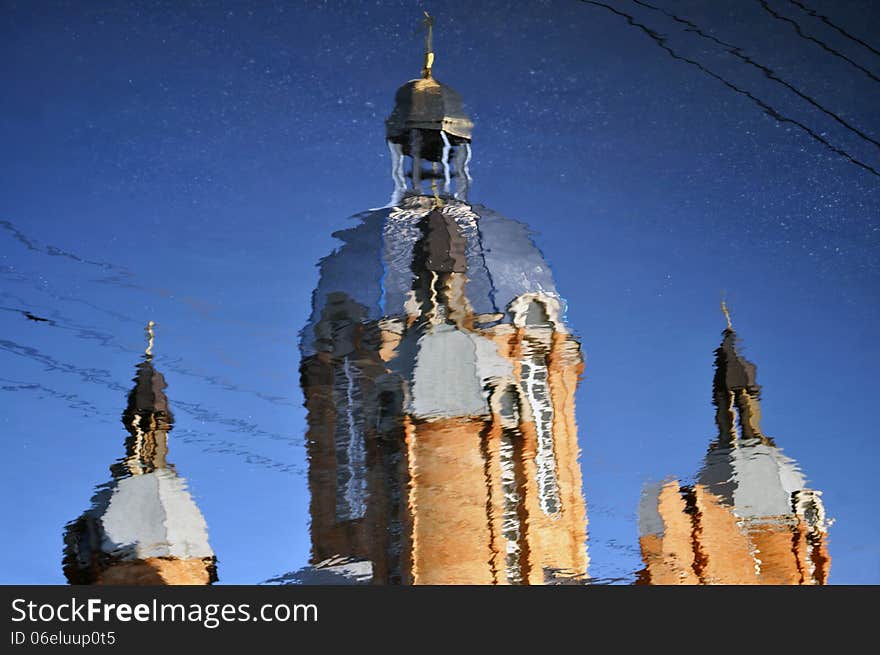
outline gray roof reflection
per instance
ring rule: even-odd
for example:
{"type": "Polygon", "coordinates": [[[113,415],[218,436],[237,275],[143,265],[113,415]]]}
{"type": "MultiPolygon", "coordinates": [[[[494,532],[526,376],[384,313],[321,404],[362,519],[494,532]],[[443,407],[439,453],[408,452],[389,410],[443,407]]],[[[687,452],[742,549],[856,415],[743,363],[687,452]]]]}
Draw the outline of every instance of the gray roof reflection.
{"type": "Polygon", "coordinates": [[[659,511],[659,497],[665,483],[663,482],[649,482],[644,485],[640,499],[638,509],[638,524],[640,536],[653,535],[660,535],[664,534],[664,523],[659,511]]]}
{"type": "Polygon", "coordinates": [[[542,254],[532,239],[533,232],[523,223],[506,217],[482,205],[478,205],[473,208],[480,215],[479,228],[481,235],[482,252],[486,268],[490,274],[491,293],[497,311],[504,311],[511,300],[525,293],[540,292],[552,296],[558,296],[551,271],[542,254]]]}
{"type": "Polygon", "coordinates": [[[209,544],[206,522],[187,489],[186,481],[170,469],[159,469],[150,473],[126,478],[116,481],[104,507],[95,507],[89,513],[101,522],[102,530],[101,552],[126,558],[145,559],[152,557],[198,558],[210,557],[214,554],[209,544]]]}
{"type": "Polygon", "coordinates": [[[706,486],[731,506],[737,515],[744,518],[770,517],[793,514],[792,493],[805,488],[805,480],[795,461],[783,454],[780,449],[756,439],[738,442],[737,446],[731,448],[719,447],[712,450],[707,454],[704,465],[699,474],[698,482],[706,486]]]}
{"type": "Polygon", "coordinates": [[[341,585],[360,585],[369,584],[372,580],[373,572],[372,561],[336,556],[315,565],[307,567],[266,580],[261,584],[292,585],[318,585],[322,586],[341,585]]]}
{"type": "Polygon", "coordinates": [[[400,349],[401,355],[390,362],[390,368],[413,382],[408,410],[415,416],[427,419],[485,415],[490,412],[483,390],[489,381],[512,374],[512,365],[497,354],[497,348],[493,342],[479,335],[459,330],[452,326],[440,324],[423,335],[412,333],[405,338],[400,349]]]}
{"type": "MultiPolygon", "coordinates": [[[[358,215],[360,224],[334,234],[343,244],[320,262],[320,278],[312,300],[312,315],[301,336],[302,355],[311,355],[316,351],[315,330],[331,293],[343,293],[364,308],[364,315],[358,319],[368,321],[405,315],[405,304],[413,287],[413,248],[421,237],[420,222],[433,208],[432,199],[424,196],[413,196],[404,199],[398,207],[384,208],[358,215]]],[[[551,271],[542,254],[533,241],[527,226],[480,205],[471,206],[462,202],[449,200],[443,207],[444,214],[453,218],[466,242],[465,253],[467,264],[467,297],[476,314],[505,312],[510,302],[525,293],[539,292],[558,298],[551,271]]],[[[501,320],[510,321],[510,315],[501,320]]]]}

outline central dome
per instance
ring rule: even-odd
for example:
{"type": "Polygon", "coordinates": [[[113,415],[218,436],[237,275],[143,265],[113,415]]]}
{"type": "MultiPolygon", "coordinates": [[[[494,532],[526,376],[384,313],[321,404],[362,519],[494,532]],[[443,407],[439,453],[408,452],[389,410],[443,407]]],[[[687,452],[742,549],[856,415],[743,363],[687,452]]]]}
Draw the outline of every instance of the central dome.
{"type": "Polygon", "coordinates": [[[312,298],[312,315],[302,335],[301,347],[304,358],[329,349],[338,329],[326,327],[340,314],[352,323],[391,320],[406,321],[418,271],[465,274],[464,291],[471,312],[482,320],[495,316],[500,323],[525,322],[530,299],[540,297],[558,331],[563,332],[564,301],[557,291],[549,265],[533,240],[527,226],[483,206],[449,200],[438,210],[428,196],[408,196],[398,205],[359,214],[360,223],[332,235],[343,244],[320,262],[319,281],[312,298]]]}

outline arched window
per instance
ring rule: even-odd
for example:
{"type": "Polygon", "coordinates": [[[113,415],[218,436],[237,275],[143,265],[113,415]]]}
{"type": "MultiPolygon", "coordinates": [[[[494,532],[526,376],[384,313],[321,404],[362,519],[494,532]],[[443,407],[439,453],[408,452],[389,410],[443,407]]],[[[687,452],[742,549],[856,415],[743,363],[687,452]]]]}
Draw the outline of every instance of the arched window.
{"type": "Polygon", "coordinates": [[[499,412],[501,417],[502,431],[500,443],[500,464],[503,505],[502,518],[502,535],[506,543],[505,562],[506,577],[509,584],[522,584],[522,551],[521,547],[522,529],[520,518],[520,509],[522,498],[517,480],[518,454],[518,442],[522,438],[518,427],[520,421],[519,400],[516,388],[509,385],[501,395],[499,401],[499,412]]]}
{"type": "Polygon", "coordinates": [[[541,292],[523,294],[510,303],[508,307],[516,326],[524,330],[522,346],[523,352],[520,362],[520,384],[533,417],[537,435],[537,449],[536,453],[537,483],[540,505],[544,513],[552,516],[558,514],[561,508],[556,469],[554,437],[553,430],[554,412],[549,383],[548,357],[554,333],[564,330],[560,321],[561,305],[558,298],[541,292]]]}
{"type": "Polygon", "coordinates": [[[334,364],[334,383],[333,388],[335,412],[335,426],[334,439],[336,459],[336,521],[348,521],[362,518],[365,514],[367,489],[366,478],[366,451],[365,447],[362,399],[358,379],[358,369],[348,355],[340,361],[334,364]]]}
{"type": "Polygon", "coordinates": [[[550,326],[550,319],[545,304],[538,300],[532,300],[528,306],[525,317],[525,326],[550,326]]]}
{"type": "Polygon", "coordinates": [[[548,378],[547,353],[543,347],[536,346],[526,353],[521,361],[521,385],[533,415],[537,438],[537,449],[535,458],[539,501],[542,511],[549,515],[557,514],[560,509],[559,489],[557,480],[553,428],[554,412],[548,378]]]}

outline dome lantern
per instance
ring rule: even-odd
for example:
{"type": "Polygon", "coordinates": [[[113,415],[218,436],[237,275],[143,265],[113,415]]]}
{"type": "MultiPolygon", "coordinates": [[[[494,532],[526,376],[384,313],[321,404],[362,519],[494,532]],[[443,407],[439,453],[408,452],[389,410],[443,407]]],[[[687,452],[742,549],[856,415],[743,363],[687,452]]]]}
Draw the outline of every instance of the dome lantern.
{"type": "Polygon", "coordinates": [[[432,72],[434,57],[432,41],[433,18],[425,12],[426,40],[425,60],[421,78],[411,80],[399,88],[396,94],[394,108],[386,121],[386,138],[392,158],[392,175],[395,186],[391,204],[396,205],[407,194],[422,195],[422,180],[431,180],[432,195],[466,200],[470,181],[468,166],[471,156],[470,142],[473,123],[464,111],[463,101],[457,92],[434,79],[432,72]],[[430,162],[430,168],[424,169],[423,162],[430,162]],[[409,169],[404,165],[407,157],[410,162],[409,169]]]}

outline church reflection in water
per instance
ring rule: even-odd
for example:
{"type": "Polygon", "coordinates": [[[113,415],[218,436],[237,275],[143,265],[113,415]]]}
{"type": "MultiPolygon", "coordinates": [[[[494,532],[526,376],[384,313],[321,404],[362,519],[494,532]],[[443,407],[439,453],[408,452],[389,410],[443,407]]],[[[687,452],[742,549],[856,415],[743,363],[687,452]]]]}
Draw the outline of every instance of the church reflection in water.
{"type": "MultiPolygon", "coordinates": [[[[311,555],[308,566],[266,582],[304,584],[589,584],[586,503],[583,495],[575,395],[585,365],[578,339],[571,333],[549,266],[524,225],[469,200],[472,123],[457,92],[433,79],[430,27],[423,76],[400,87],[386,129],[394,187],[389,205],[360,214],[358,225],[334,234],[343,244],[322,260],[310,318],[300,338],[300,378],[306,406],[311,555]]],[[[718,431],[695,485],[669,481],[646,489],[639,509],[640,547],[644,564],[637,581],[646,584],[825,584],[830,567],[821,494],[808,489],[798,469],[761,430],[759,393],[754,366],[739,355],[730,320],[717,353],[714,393],[718,431]]],[[[112,467],[113,480],[97,489],[91,508],[66,527],[64,573],[72,584],[208,584],[216,580],[216,562],[202,514],[166,456],[172,420],[163,377],[154,367],[151,338],[123,416],[126,455],[112,467]]]]}
{"type": "Polygon", "coordinates": [[[276,581],[402,584],[539,584],[586,579],[586,510],[582,489],[574,396],[583,365],[580,346],[565,324],[564,307],[548,266],[523,225],[469,200],[472,123],[457,92],[433,79],[430,27],[423,75],[399,88],[385,134],[392,157],[393,194],[389,206],[361,214],[359,225],[335,234],[344,244],[321,263],[312,316],[301,337],[301,381],[308,411],[308,446],[311,505],[312,566],[276,581]]]}
{"type": "MultiPolygon", "coordinates": [[[[589,584],[586,506],[582,486],[574,395],[584,367],[579,341],[569,331],[550,268],[523,225],[469,199],[472,124],[457,93],[433,79],[430,31],[423,76],[400,87],[386,125],[394,188],[389,206],[360,214],[358,225],[334,234],[343,244],[322,261],[310,319],[301,335],[301,382],[307,409],[312,553],[310,565],[267,582],[307,584],[589,584]]],[[[825,584],[829,569],[824,512],[819,493],[808,490],[795,465],[761,432],[759,399],[754,367],[738,355],[730,325],[717,352],[714,404],[719,432],[697,484],[686,487],[672,481],[646,491],[640,510],[640,544],[645,566],[638,576],[639,583],[825,584]]]]}
{"type": "Polygon", "coordinates": [[[157,585],[170,584],[205,585],[216,580],[216,559],[208,541],[206,522],[187,489],[186,480],[178,475],[173,465],[168,462],[168,436],[174,421],[165,392],[166,381],[153,364],[153,322],[148,327],[149,347],[137,367],[134,382],[122,420],[128,433],[124,443],[125,455],[111,466],[112,480],[98,487],[89,509],[65,527],[63,569],[70,584],[139,585],[157,585]]]}
{"type": "Polygon", "coordinates": [[[718,436],[711,444],[695,484],[682,486],[675,479],[645,488],[639,510],[640,544],[645,567],[638,576],[642,584],[730,584],[813,585],[826,583],[830,566],[827,544],[827,523],[820,492],[809,490],[799,469],[761,429],[760,387],[756,383],[756,366],[742,357],[736,348],[737,337],[729,321],[716,354],[713,399],[718,436]]]}

